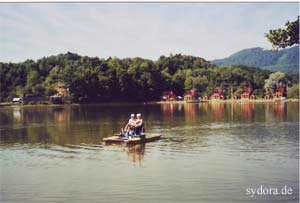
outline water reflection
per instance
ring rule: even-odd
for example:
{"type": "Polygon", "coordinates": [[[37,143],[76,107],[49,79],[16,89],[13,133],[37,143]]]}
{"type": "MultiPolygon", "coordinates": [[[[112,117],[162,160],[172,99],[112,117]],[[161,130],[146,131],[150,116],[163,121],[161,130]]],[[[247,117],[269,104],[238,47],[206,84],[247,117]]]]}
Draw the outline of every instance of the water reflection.
{"type": "MultiPolygon", "coordinates": [[[[261,119],[267,122],[275,120],[282,121],[287,118],[287,102],[269,103],[252,103],[254,102],[236,103],[238,102],[228,104],[219,102],[215,102],[211,103],[191,104],[190,103],[182,104],[161,104],[161,109],[163,113],[167,118],[172,120],[172,116],[180,114],[183,108],[186,124],[193,124],[197,121],[197,117],[204,117],[208,118],[212,121],[236,120],[243,121],[251,122],[256,119],[261,119]]],[[[289,114],[294,114],[293,117],[298,113],[299,107],[297,103],[292,103],[294,104],[289,104],[290,109],[294,108],[294,113],[290,112],[289,114]]]]}
{"type": "Polygon", "coordinates": [[[224,103],[214,102],[210,104],[211,110],[214,117],[216,121],[219,121],[223,119],[225,109],[225,105],[224,103]]]}
{"type": "Polygon", "coordinates": [[[52,116],[55,123],[66,123],[70,122],[71,115],[70,111],[70,107],[55,107],[48,113],[50,113],[50,117],[52,116]]]}
{"type": "Polygon", "coordinates": [[[286,116],[287,111],[286,107],[286,103],[278,102],[274,104],[274,114],[278,117],[280,121],[283,121],[286,116]]]}
{"type": "Polygon", "coordinates": [[[185,121],[188,124],[195,124],[196,120],[196,116],[197,112],[199,106],[196,104],[188,103],[184,105],[185,121]]]}
{"type": "Polygon", "coordinates": [[[135,145],[129,145],[124,147],[125,151],[130,159],[133,163],[138,163],[140,167],[143,160],[145,152],[145,146],[147,145],[143,144],[139,144],[135,145]]]}
{"type": "Polygon", "coordinates": [[[201,125],[204,123],[221,122],[225,121],[228,122],[277,122],[287,120],[294,120],[299,121],[298,115],[299,107],[298,103],[290,103],[280,102],[278,103],[267,103],[263,104],[247,103],[231,103],[233,104],[219,103],[183,104],[165,104],[149,106],[139,106],[111,108],[100,106],[78,106],[44,107],[23,107],[4,108],[0,110],[0,117],[1,143],[51,143],[59,145],[88,143],[93,144],[102,142],[102,138],[109,136],[117,132],[127,122],[129,112],[142,112],[148,130],[152,130],[164,123],[168,123],[171,127],[201,125]]]}
{"type": "Polygon", "coordinates": [[[13,116],[14,120],[18,122],[22,120],[22,115],[21,108],[17,107],[13,109],[13,116]]]}
{"type": "Polygon", "coordinates": [[[105,144],[105,146],[103,146],[107,149],[110,149],[118,151],[122,151],[126,154],[129,159],[133,164],[134,165],[142,166],[142,163],[144,158],[146,146],[146,144],[139,144],[127,145],[123,143],[118,143],[120,144],[105,144]]]}

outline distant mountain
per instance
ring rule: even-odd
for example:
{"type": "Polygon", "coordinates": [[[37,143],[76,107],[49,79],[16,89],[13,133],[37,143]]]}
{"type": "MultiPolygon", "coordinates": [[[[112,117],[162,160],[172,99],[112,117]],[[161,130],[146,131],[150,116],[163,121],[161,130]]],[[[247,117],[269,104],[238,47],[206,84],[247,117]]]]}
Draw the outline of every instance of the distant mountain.
{"type": "Polygon", "coordinates": [[[293,47],[284,49],[277,51],[265,50],[259,47],[255,48],[245,49],[233,54],[227,58],[214,60],[211,62],[219,66],[232,65],[241,65],[253,67],[258,67],[263,69],[267,69],[273,71],[279,71],[292,73],[299,72],[299,46],[295,46],[293,47]]]}

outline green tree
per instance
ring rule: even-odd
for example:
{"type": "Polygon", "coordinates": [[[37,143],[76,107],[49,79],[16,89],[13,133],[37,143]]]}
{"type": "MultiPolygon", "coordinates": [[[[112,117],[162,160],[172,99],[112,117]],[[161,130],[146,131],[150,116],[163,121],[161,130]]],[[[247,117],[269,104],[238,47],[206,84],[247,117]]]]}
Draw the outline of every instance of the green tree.
{"type": "Polygon", "coordinates": [[[286,86],[287,82],[286,74],[281,72],[277,72],[270,74],[270,76],[265,82],[265,83],[264,87],[267,92],[272,93],[278,88],[284,86],[286,86]]]}
{"type": "Polygon", "coordinates": [[[271,42],[274,49],[277,50],[280,48],[283,48],[294,45],[295,44],[299,44],[299,17],[298,15],[297,20],[291,22],[289,21],[285,24],[285,28],[282,28],[271,30],[265,35],[267,39],[271,42]]]}

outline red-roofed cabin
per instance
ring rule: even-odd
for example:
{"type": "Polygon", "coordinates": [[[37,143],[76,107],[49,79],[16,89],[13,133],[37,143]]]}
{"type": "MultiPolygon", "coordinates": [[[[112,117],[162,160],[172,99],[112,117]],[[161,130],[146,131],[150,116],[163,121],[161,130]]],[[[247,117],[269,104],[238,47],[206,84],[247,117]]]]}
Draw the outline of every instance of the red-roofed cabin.
{"type": "Polygon", "coordinates": [[[174,92],[172,91],[165,91],[162,93],[161,100],[166,101],[175,101],[176,100],[176,96],[174,92]]]}
{"type": "Polygon", "coordinates": [[[223,100],[224,98],[223,91],[220,89],[216,89],[212,91],[214,92],[213,93],[211,97],[212,100],[223,100]]]}
{"type": "Polygon", "coordinates": [[[285,92],[285,88],[283,87],[281,87],[277,89],[273,94],[273,99],[280,99],[284,96],[285,92]]]}
{"type": "Polygon", "coordinates": [[[266,94],[264,98],[266,99],[264,100],[270,100],[271,98],[272,97],[268,94],[266,94]]]}
{"type": "Polygon", "coordinates": [[[242,100],[246,100],[251,99],[251,100],[255,99],[255,95],[252,94],[253,92],[252,88],[248,87],[246,88],[244,88],[243,93],[242,91],[241,98],[242,100]]]}
{"type": "Polygon", "coordinates": [[[197,97],[198,95],[195,89],[190,89],[192,90],[186,90],[184,94],[184,100],[187,101],[192,101],[197,100],[197,97]]]}
{"type": "Polygon", "coordinates": [[[205,101],[209,100],[209,99],[207,95],[205,95],[202,100],[205,101]]]}

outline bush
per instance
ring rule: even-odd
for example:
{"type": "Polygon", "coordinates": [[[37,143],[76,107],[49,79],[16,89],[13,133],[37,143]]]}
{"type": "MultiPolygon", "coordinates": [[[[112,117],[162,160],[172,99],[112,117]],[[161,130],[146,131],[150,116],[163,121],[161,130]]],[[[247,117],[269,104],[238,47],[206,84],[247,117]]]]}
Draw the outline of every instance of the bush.
{"type": "Polygon", "coordinates": [[[299,99],[299,84],[294,84],[293,86],[288,89],[287,93],[287,97],[290,98],[295,98],[299,99]]]}
{"type": "Polygon", "coordinates": [[[263,98],[264,96],[264,90],[262,89],[257,89],[255,90],[254,90],[253,94],[254,94],[256,98],[263,98]]]}

